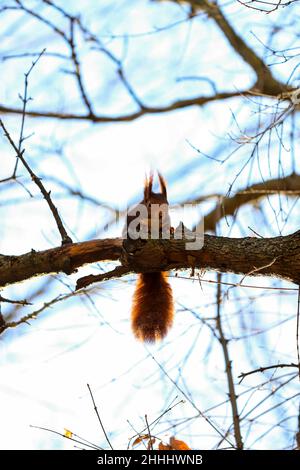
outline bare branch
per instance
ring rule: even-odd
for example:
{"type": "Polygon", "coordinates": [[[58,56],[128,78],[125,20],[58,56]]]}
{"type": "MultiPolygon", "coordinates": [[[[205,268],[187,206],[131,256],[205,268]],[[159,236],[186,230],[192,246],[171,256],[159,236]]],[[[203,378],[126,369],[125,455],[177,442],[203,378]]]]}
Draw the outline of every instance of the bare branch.
{"type": "Polygon", "coordinates": [[[299,368],[299,365],[297,364],[291,363],[289,364],[281,363],[279,364],[273,365],[259,368],[245,373],[241,373],[238,377],[242,379],[241,380],[240,383],[246,376],[259,372],[264,372],[267,370],[281,368],[299,368]]]}
{"type": "Polygon", "coordinates": [[[28,305],[32,305],[32,303],[31,303],[26,300],[14,300],[8,299],[0,295],[0,302],[3,302],[13,304],[21,305],[23,306],[28,305]]]}
{"type": "Polygon", "coordinates": [[[130,270],[124,266],[117,266],[114,270],[97,275],[88,275],[78,279],[76,285],[76,290],[87,287],[88,286],[93,283],[100,282],[113,279],[130,273],[130,270]]]}
{"type": "Polygon", "coordinates": [[[3,286],[30,278],[35,276],[61,272],[69,274],[73,272],[79,267],[89,263],[107,260],[118,260],[122,252],[122,239],[107,239],[87,241],[82,243],[68,244],[49,250],[37,252],[33,250],[21,256],[0,256],[0,285],[3,286]]]}
{"type": "MultiPolygon", "coordinates": [[[[234,431],[235,440],[237,449],[241,450],[244,448],[240,426],[240,419],[238,410],[237,399],[233,377],[232,370],[232,362],[230,359],[228,347],[228,341],[225,337],[223,330],[221,315],[221,305],[222,303],[221,286],[220,282],[218,282],[217,287],[217,316],[216,320],[217,328],[219,335],[218,339],[222,347],[225,364],[227,380],[228,385],[230,402],[232,411],[232,415],[234,431]]],[[[221,281],[221,274],[218,274],[218,281],[221,281]]]]}
{"type": "Polygon", "coordinates": [[[93,450],[105,450],[95,444],[93,444],[77,435],[74,433],[71,434],[79,438],[79,440],[72,437],[69,437],[66,435],[54,430],[40,426],[30,425],[31,428],[33,428],[49,432],[59,436],[63,438],[67,439],[85,446],[93,450]]]}
{"type": "MultiPolygon", "coordinates": [[[[31,73],[33,69],[44,53],[46,49],[43,49],[32,63],[29,69],[25,74],[24,85],[24,95],[20,97],[22,101],[23,105],[22,110],[22,115],[20,132],[18,146],[18,151],[21,152],[23,141],[25,140],[24,135],[25,118],[26,114],[26,109],[28,101],[30,101],[31,97],[28,97],[28,80],[31,73]]],[[[19,158],[17,158],[12,176],[13,180],[16,176],[17,169],[19,160],[19,158]]]]}
{"type": "MultiPolygon", "coordinates": [[[[210,96],[201,96],[189,99],[179,100],[165,106],[155,107],[143,106],[143,108],[130,114],[117,116],[109,116],[94,114],[96,115],[84,114],[63,113],[44,110],[42,111],[26,111],[27,116],[40,118],[40,117],[57,119],[62,120],[69,120],[90,121],[94,123],[123,122],[128,122],[133,121],[147,114],[156,114],[165,113],[179,109],[181,109],[192,106],[202,106],[210,102],[227,99],[249,93],[249,90],[242,90],[244,91],[223,92],[210,96]]],[[[22,109],[0,105],[0,113],[7,114],[22,114],[22,109]]]]}
{"type": "MultiPolygon", "coordinates": [[[[218,206],[205,216],[204,221],[205,230],[209,230],[213,231],[215,228],[217,223],[224,217],[234,215],[240,207],[246,204],[253,204],[260,200],[273,194],[287,194],[290,196],[300,196],[300,175],[294,174],[289,175],[289,176],[261,182],[262,183],[257,183],[239,191],[231,197],[221,197],[218,206]]],[[[197,202],[197,198],[195,200],[191,202],[197,202]]]]}
{"type": "Polygon", "coordinates": [[[284,8],[300,0],[289,0],[285,1],[279,0],[272,2],[273,1],[253,0],[244,1],[240,0],[237,0],[240,4],[250,9],[251,9],[265,13],[271,13],[279,9],[280,8],[284,8]]]}
{"type": "Polygon", "coordinates": [[[105,438],[108,443],[112,451],[113,449],[113,448],[108,436],[106,432],[99,414],[94,398],[89,384],[87,384],[88,389],[91,397],[95,412],[101,427],[104,434],[105,438]]]}
{"type": "Polygon", "coordinates": [[[72,243],[72,239],[68,235],[64,227],[61,219],[59,215],[58,211],[50,196],[51,191],[47,192],[40,178],[39,179],[28,164],[23,155],[25,150],[20,151],[14,142],[8,131],[5,126],[2,120],[0,118],[0,126],[2,127],[5,136],[15,151],[17,156],[21,161],[26,169],[30,175],[33,182],[38,186],[51,211],[62,239],[62,244],[72,243]]]}
{"type": "MultiPolygon", "coordinates": [[[[217,3],[209,0],[187,0],[188,3],[197,10],[205,11],[209,17],[213,19],[218,27],[222,32],[236,52],[252,69],[255,72],[257,79],[254,89],[262,93],[273,96],[281,95],[283,91],[287,91],[287,87],[274,78],[269,68],[264,62],[244,41],[236,32],[224,15],[217,3]]],[[[172,0],[176,3],[186,3],[186,1],[178,0],[172,0]]]]}
{"type": "MultiPolygon", "coordinates": [[[[29,324],[30,319],[31,320],[35,320],[38,316],[41,313],[48,308],[57,303],[67,299],[77,294],[73,292],[70,293],[65,295],[60,295],[57,297],[49,301],[44,303],[43,306],[36,310],[23,316],[17,320],[13,321],[6,321],[3,317],[1,322],[0,323],[0,334],[4,332],[5,330],[9,329],[14,328],[22,324],[29,324]]],[[[23,305],[32,305],[27,303],[23,305]]],[[[14,302],[12,303],[16,303],[18,302],[14,302]]]]}
{"type": "Polygon", "coordinates": [[[123,275],[129,272],[141,272],[168,271],[174,269],[202,268],[215,270],[223,272],[231,272],[250,275],[274,276],[300,284],[300,231],[290,235],[271,238],[257,238],[253,237],[237,238],[218,237],[209,235],[204,235],[204,247],[199,250],[186,250],[186,243],[191,240],[152,240],[136,247],[130,254],[130,258],[124,251],[122,238],[95,240],[66,245],[48,250],[39,252],[32,251],[21,256],[0,256],[0,287],[15,283],[39,275],[62,272],[70,274],[79,267],[89,263],[111,260],[121,260],[125,268],[103,275],[103,279],[123,275]]]}
{"type": "Polygon", "coordinates": [[[84,102],[89,114],[93,119],[94,113],[91,103],[87,95],[83,82],[80,63],[77,56],[76,48],[74,38],[75,31],[74,33],[75,22],[74,18],[70,18],[70,38],[68,42],[71,50],[71,55],[72,61],[74,65],[74,73],[76,78],[83,102],[84,102]]]}
{"type": "Polygon", "coordinates": [[[297,309],[297,314],[296,333],[296,342],[297,356],[299,371],[299,381],[300,379],[300,355],[299,338],[300,320],[300,285],[298,290],[297,309]]]}

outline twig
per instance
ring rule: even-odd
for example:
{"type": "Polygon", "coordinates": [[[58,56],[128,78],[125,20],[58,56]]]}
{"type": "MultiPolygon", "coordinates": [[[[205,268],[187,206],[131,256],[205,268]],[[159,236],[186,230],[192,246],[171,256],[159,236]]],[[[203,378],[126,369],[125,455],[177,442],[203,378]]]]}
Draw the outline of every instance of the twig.
{"type": "MultiPolygon", "coordinates": [[[[49,307],[59,302],[67,299],[76,295],[78,293],[76,292],[72,292],[64,295],[60,295],[49,301],[44,303],[43,306],[33,312],[27,314],[22,317],[18,320],[14,321],[10,321],[6,322],[3,318],[3,320],[0,324],[0,334],[4,332],[5,330],[19,326],[21,324],[29,324],[29,320],[33,320],[36,319],[39,314],[49,307]]],[[[25,304],[23,305],[32,305],[29,303],[25,304]]],[[[15,303],[20,303],[18,302],[12,302],[15,303]]]]}
{"type": "Polygon", "coordinates": [[[16,304],[25,306],[26,305],[32,305],[32,303],[31,303],[26,300],[13,300],[5,298],[1,295],[0,296],[0,302],[3,302],[12,304],[16,304]]]}
{"type": "MultiPolygon", "coordinates": [[[[153,450],[153,445],[152,438],[149,425],[148,423],[147,414],[145,414],[145,418],[146,426],[148,431],[149,441],[150,450],[153,450]]],[[[149,448],[148,449],[149,451],[149,448]]]]}
{"type": "Polygon", "coordinates": [[[300,360],[299,341],[299,328],[300,306],[300,285],[298,291],[297,311],[297,315],[296,334],[296,340],[297,354],[299,373],[299,381],[300,379],[300,360]]]}
{"type": "Polygon", "coordinates": [[[269,14],[279,9],[279,8],[283,8],[293,3],[298,0],[288,0],[285,2],[280,1],[282,0],[277,0],[276,2],[255,0],[257,1],[254,3],[260,4],[260,2],[263,6],[267,6],[264,8],[261,6],[257,7],[252,5],[252,0],[247,1],[237,0],[238,2],[239,3],[247,8],[262,12],[269,14]]]}
{"type": "Polygon", "coordinates": [[[80,63],[78,59],[75,45],[74,36],[74,30],[75,18],[71,17],[70,20],[70,39],[68,40],[69,46],[71,50],[71,58],[74,65],[74,74],[76,78],[78,86],[80,91],[81,97],[87,108],[89,114],[93,119],[94,113],[91,103],[86,93],[82,78],[81,69],[80,63]]]}
{"type": "Polygon", "coordinates": [[[33,182],[38,186],[52,213],[56,223],[58,229],[62,239],[62,245],[72,243],[72,239],[68,235],[64,227],[56,207],[52,201],[51,196],[50,198],[51,191],[47,192],[40,178],[38,178],[26,161],[23,155],[25,150],[20,151],[14,142],[9,133],[1,118],[0,120],[0,126],[2,127],[5,136],[15,151],[18,158],[19,158],[30,175],[33,182]]]}
{"type": "Polygon", "coordinates": [[[250,276],[262,270],[272,266],[277,260],[277,258],[274,258],[271,262],[267,264],[260,267],[255,267],[248,272],[249,273],[244,274],[240,281],[237,283],[236,283],[235,287],[240,287],[245,279],[249,276],[250,276]]]}
{"type": "MultiPolygon", "coordinates": [[[[35,57],[40,56],[41,52],[23,52],[25,53],[12,54],[0,56],[0,60],[3,62],[10,60],[15,59],[30,57],[35,57]]],[[[56,52],[43,52],[43,55],[48,57],[52,57],[67,60],[65,59],[69,59],[69,56],[56,52]]]]}
{"type": "MultiPolygon", "coordinates": [[[[18,145],[18,151],[21,152],[22,142],[23,144],[24,138],[24,127],[25,123],[26,107],[28,102],[32,98],[28,97],[28,79],[31,72],[39,60],[46,50],[45,47],[39,54],[37,58],[33,61],[29,69],[24,75],[25,76],[24,83],[24,93],[23,97],[20,95],[23,104],[22,111],[22,115],[20,133],[18,145]]],[[[19,159],[17,158],[14,169],[12,178],[15,178],[17,170],[19,159]]]]}
{"type": "MultiPolygon", "coordinates": [[[[174,408],[180,404],[184,404],[184,400],[180,400],[174,404],[172,404],[178,397],[177,395],[172,401],[170,405],[156,418],[149,424],[151,425],[153,429],[155,425],[156,426],[161,419],[163,417],[168,413],[174,408]]],[[[137,437],[139,437],[143,435],[147,429],[147,426],[143,428],[140,432],[137,432],[133,427],[129,421],[128,422],[135,432],[136,434],[131,437],[130,438],[128,444],[127,449],[129,449],[131,441],[137,437]]]]}
{"type": "Polygon", "coordinates": [[[234,448],[234,446],[225,434],[218,427],[212,420],[212,419],[207,417],[205,413],[200,410],[189,396],[171,377],[153,355],[151,357],[163,373],[179,391],[191,405],[196,411],[200,417],[201,416],[214,430],[217,434],[221,436],[223,440],[224,440],[229,444],[231,448],[234,448]]]}
{"type": "MultiPolygon", "coordinates": [[[[47,428],[39,426],[31,425],[29,426],[32,428],[39,429],[45,431],[55,434],[72,441],[75,442],[79,443],[88,447],[95,450],[103,450],[102,448],[94,444],[91,445],[86,442],[90,442],[84,439],[80,440],[74,439],[73,437],[69,437],[57,431],[47,428]]],[[[75,436],[77,435],[75,434],[74,434],[75,436]]]]}
{"type": "MultiPolygon", "coordinates": [[[[126,210],[121,211],[120,212],[118,208],[108,204],[84,192],[80,188],[76,189],[70,185],[66,182],[52,175],[48,175],[44,174],[46,175],[41,176],[43,180],[54,183],[59,186],[66,191],[68,195],[77,197],[82,200],[86,201],[98,207],[100,207],[110,212],[114,215],[119,211],[120,215],[119,217],[125,216],[127,212],[126,210]]],[[[300,175],[299,180],[300,182],[300,175]]]]}
{"type": "Polygon", "coordinates": [[[88,389],[93,403],[94,409],[101,427],[107,441],[112,451],[113,449],[112,445],[111,443],[106,432],[101,420],[100,416],[98,412],[97,406],[96,406],[94,398],[89,384],[87,384],[88,389]]]}
{"type": "Polygon", "coordinates": [[[46,25],[53,30],[53,31],[66,40],[67,40],[67,38],[65,32],[61,29],[55,26],[55,24],[50,21],[46,18],[26,7],[21,0],[15,0],[15,1],[19,7],[19,9],[34,17],[35,18],[46,25]]]}
{"type": "MultiPolygon", "coordinates": [[[[230,360],[228,348],[228,341],[225,337],[223,330],[221,318],[221,310],[222,294],[220,281],[217,285],[217,317],[216,319],[217,329],[219,333],[219,337],[218,339],[222,347],[224,357],[229,394],[233,420],[234,432],[237,449],[242,450],[243,448],[243,443],[241,431],[240,426],[240,420],[238,410],[237,400],[237,396],[235,392],[235,387],[232,372],[232,361],[230,360]]],[[[218,273],[218,280],[221,281],[221,273],[218,273]]]]}
{"type": "Polygon", "coordinates": [[[127,267],[123,266],[117,266],[116,268],[111,271],[107,272],[97,275],[88,275],[78,279],[76,285],[76,290],[78,290],[86,287],[93,283],[100,282],[106,280],[112,279],[116,277],[130,273],[130,271],[127,267]]]}
{"type": "Polygon", "coordinates": [[[285,368],[285,367],[298,368],[299,370],[299,365],[294,363],[287,364],[283,363],[279,363],[279,364],[263,367],[258,368],[254,370],[244,373],[242,373],[237,377],[242,379],[240,381],[239,383],[241,383],[245,377],[255,373],[262,372],[263,372],[270,369],[285,368]]]}

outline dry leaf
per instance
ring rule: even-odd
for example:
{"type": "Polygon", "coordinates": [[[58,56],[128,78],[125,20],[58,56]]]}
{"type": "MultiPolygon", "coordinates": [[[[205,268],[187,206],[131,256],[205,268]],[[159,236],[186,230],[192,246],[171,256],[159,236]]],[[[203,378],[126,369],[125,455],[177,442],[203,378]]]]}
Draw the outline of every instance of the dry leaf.
{"type": "Polygon", "coordinates": [[[158,448],[158,450],[173,450],[171,446],[167,444],[166,445],[161,442],[160,441],[158,448]]]}
{"type": "Polygon", "coordinates": [[[159,450],[191,450],[189,446],[183,441],[175,439],[175,438],[173,435],[170,439],[170,440],[169,444],[164,444],[161,442],[158,447],[159,450]]]}
{"type": "Polygon", "coordinates": [[[137,445],[144,440],[148,439],[151,437],[147,434],[143,435],[141,435],[137,437],[134,441],[132,445],[133,447],[137,445]]]}
{"type": "Polygon", "coordinates": [[[183,441],[175,439],[175,438],[173,435],[170,439],[170,446],[175,450],[191,450],[189,446],[183,441]]]}
{"type": "Polygon", "coordinates": [[[71,438],[73,437],[73,433],[69,430],[65,428],[64,431],[64,436],[67,438],[71,438]]]}

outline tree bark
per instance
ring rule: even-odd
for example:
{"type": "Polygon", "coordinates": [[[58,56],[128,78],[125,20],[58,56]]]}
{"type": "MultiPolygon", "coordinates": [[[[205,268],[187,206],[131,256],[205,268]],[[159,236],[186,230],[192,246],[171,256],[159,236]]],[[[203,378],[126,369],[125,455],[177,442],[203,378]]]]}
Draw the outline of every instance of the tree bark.
{"type": "Polygon", "coordinates": [[[35,276],[62,272],[70,274],[80,267],[86,264],[110,260],[119,260],[131,272],[139,272],[164,271],[175,269],[202,268],[224,272],[229,272],[251,276],[258,275],[273,276],[300,284],[300,230],[291,235],[271,238],[258,238],[254,237],[238,238],[219,237],[208,235],[204,235],[204,247],[199,250],[187,250],[185,244],[191,240],[151,240],[143,243],[139,240],[135,242],[130,242],[131,246],[130,254],[123,249],[123,242],[122,238],[93,240],[59,247],[39,252],[34,251],[18,256],[8,256],[0,255],[0,287],[2,287],[31,278],[35,276]]]}

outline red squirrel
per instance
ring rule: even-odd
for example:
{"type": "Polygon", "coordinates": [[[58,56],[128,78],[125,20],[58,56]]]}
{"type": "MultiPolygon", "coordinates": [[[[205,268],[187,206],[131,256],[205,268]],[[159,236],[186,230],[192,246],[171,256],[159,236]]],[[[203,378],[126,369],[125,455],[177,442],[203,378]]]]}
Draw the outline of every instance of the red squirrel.
{"type": "MultiPolygon", "coordinates": [[[[172,325],[174,314],[174,306],[172,290],[167,278],[167,272],[148,272],[139,274],[133,298],[131,314],[131,320],[132,330],[137,339],[142,341],[151,343],[164,338],[172,325]]],[[[146,227],[147,237],[151,238],[151,223],[153,221],[155,210],[159,209],[159,221],[158,238],[161,238],[165,230],[170,230],[170,221],[167,196],[166,183],[163,177],[158,173],[161,192],[156,193],[152,191],[153,181],[153,173],[145,180],[144,191],[144,197],[140,204],[145,208],[146,219],[142,219],[141,224],[146,227]],[[163,216],[160,211],[161,207],[163,207],[163,216]]],[[[125,229],[127,233],[127,237],[131,238],[128,228],[130,223],[137,217],[129,214],[127,217],[127,221],[125,229]]]]}

